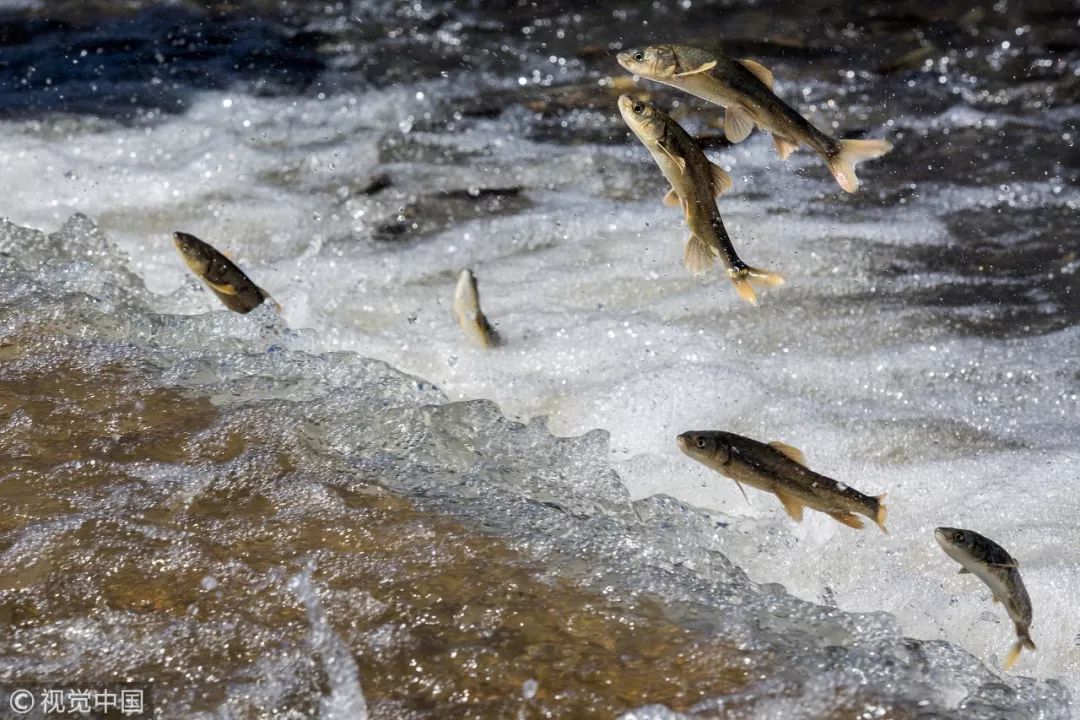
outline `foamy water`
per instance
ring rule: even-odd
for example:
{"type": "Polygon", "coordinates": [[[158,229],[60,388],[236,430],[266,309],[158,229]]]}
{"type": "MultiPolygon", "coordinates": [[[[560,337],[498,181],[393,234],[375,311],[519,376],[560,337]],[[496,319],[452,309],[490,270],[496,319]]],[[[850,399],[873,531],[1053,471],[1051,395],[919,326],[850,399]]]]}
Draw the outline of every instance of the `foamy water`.
{"type": "MultiPolygon", "coordinates": [[[[12,225],[6,231],[7,332],[20,314],[71,320],[73,336],[92,338],[112,360],[125,354],[168,367],[160,381],[217,393],[215,403],[301,420],[275,403],[307,403],[336,419],[315,449],[370,474],[379,448],[402,459],[382,483],[397,493],[478,524],[543,558],[559,558],[576,546],[599,551],[567,574],[624,595],[655,594],[684,623],[803,665],[734,696],[701,700],[694,716],[743,711],[758,717],[821,717],[862,683],[902,708],[962,717],[1064,717],[1080,686],[1076,597],[1080,597],[1080,500],[1072,490],[1080,473],[1080,341],[1075,221],[1080,205],[1075,157],[1076,104],[1037,114],[1013,105],[993,113],[958,71],[944,69],[951,104],[938,107],[903,78],[820,74],[806,64],[787,60],[776,72],[779,92],[813,101],[812,119],[891,138],[898,149],[859,170],[865,186],[855,198],[842,194],[818,160],[804,151],[783,164],[762,134],[710,154],[736,181],[718,205],[743,260],[785,275],[786,285],[760,293],[757,309],[742,303],[719,272],[693,278],[679,265],[686,232],[677,211],[659,203],[667,187],[643,149],[623,132],[611,96],[597,89],[595,107],[535,113],[514,92],[536,84],[527,70],[493,74],[448,68],[444,75],[357,88],[327,70],[325,88],[270,98],[234,88],[199,90],[180,114],[155,114],[132,126],[77,117],[4,121],[5,214],[12,224],[54,232],[75,212],[84,213],[118,249],[101,243],[87,219],[71,223],[59,244],[42,244],[12,225]],[[802,448],[812,468],[872,495],[888,492],[889,534],[851,530],[816,512],[794,525],[774,497],[750,493],[680,454],[673,437],[688,429],[722,429],[802,448]],[[938,525],[969,527],[998,541],[1017,558],[1035,610],[1032,636],[1039,647],[1007,674],[999,666],[1015,636],[1004,611],[972,576],[963,576],[932,539],[938,525]],[[171,244],[173,230],[188,231],[228,252],[285,310],[233,317],[188,274],[171,244]],[[494,352],[470,348],[451,316],[453,285],[463,267],[476,272],[485,311],[505,340],[494,352]],[[387,414],[340,398],[367,370],[369,357],[438,387],[386,395],[387,414]],[[440,485],[423,468],[429,450],[440,473],[448,466],[472,478],[460,487],[440,485]],[[461,116],[470,96],[495,97],[506,107],[491,116],[461,116]],[[563,509],[558,520],[503,515],[534,502],[563,509]],[[509,418],[535,423],[511,427],[491,406],[441,404],[447,400],[490,399],[509,418]],[[432,450],[413,435],[422,427],[440,439],[432,450]],[[543,428],[560,437],[605,430],[564,446],[543,428]],[[397,421],[408,445],[387,429],[397,421]]],[[[307,607],[313,644],[324,663],[351,663],[305,575],[292,585],[307,607]]],[[[601,87],[579,60],[559,64],[530,47],[522,64],[601,87]]],[[[329,669],[328,695],[363,708],[364,691],[329,669]]],[[[706,111],[683,118],[701,130],[706,111]]],[[[654,707],[631,717],[667,717],[654,707]]],[[[1063,73],[1077,73],[1075,53],[1063,73]]]]}

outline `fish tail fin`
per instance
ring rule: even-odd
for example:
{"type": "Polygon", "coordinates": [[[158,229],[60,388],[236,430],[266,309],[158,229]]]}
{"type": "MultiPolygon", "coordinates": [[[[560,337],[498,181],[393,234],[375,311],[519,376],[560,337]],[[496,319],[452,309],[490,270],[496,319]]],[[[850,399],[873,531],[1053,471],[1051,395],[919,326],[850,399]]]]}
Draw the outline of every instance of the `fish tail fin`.
{"type": "Polygon", "coordinates": [[[888,531],[885,525],[887,514],[887,509],[884,503],[887,493],[884,493],[874,498],[877,502],[877,509],[874,517],[874,521],[883,532],[888,534],[888,531]]]}
{"type": "Polygon", "coordinates": [[[879,157],[889,152],[893,146],[889,141],[873,139],[875,140],[839,140],[839,151],[827,160],[828,166],[834,177],[843,189],[850,193],[857,192],[860,184],[855,172],[855,165],[860,162],[879,157]]]}
{"type": "Polygon", "coordinates": [[[744,265],[738,268],[734,268],[729,271],[730,278],[735,285],[736,290],[742,299],[756,306],[757,302],[753,286],[774,286],[783,284],[784,278],[779,274],[744,265]]]}
{"type": "Polygon", "coordinates": [[[685,246],[683,263],[685,268],[693,274],[697,274],[709,271],[713,265],[715,253],[712,247],[698,235],[691,235],[685,246]]]}
{"type": "Polygon", "coordinates": [[[1036,647],[1034,643],[1031,639],[1026,629],[1017,628],[1018,639],[1010,649],[1003,664],[1003,668],[1007,670],[1011,669],[1019,659],[1022,649],[1025,648],[1035,651],[1036,647]]]}

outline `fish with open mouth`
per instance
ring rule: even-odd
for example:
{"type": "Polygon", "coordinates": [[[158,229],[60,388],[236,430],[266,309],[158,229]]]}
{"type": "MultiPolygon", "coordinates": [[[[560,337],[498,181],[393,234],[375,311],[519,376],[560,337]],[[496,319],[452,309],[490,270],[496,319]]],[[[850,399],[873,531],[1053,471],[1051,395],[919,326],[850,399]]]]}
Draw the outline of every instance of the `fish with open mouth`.
{"type": "Polygon", "coordinates": [[[710,270],[716,257],[721,259],[740,297],[756,306],[756,296],[750,281],[772,286],[784,281],[780,275],[749,266],[739,258],[724,225],[714,197],[733,186],[730,176],[718,166],[709,161],[696,141],[668,115],[651,104],[622,95],[617,104],[625,122],[650,153],[672,187],[662,201],[668,206],[680,205],[691,233],[685,247],[683,265],[694,274],[710,270]]]}
{"type": "Polygon", "coordinates": [[[1010,649],[1004,663],[1004,669],[1010,669],[1017,661],[1024,647],[1034,651],[1036,647],[1029,634],[1033,616],[1032,604],[1018,570],[1019,564],[1004,548],[979,533],[969,530],[945,527],[935,529],[935,539],[947,555],[961,564],[960,574],[973,573],[991,589],[993,601],[1002,603],[1014,625],[1018,641],[1010,649]]]}
{"type": "Polygon", "coordinates": [[[174,232],[173,238],[180,255],[188,267],[218,298],[227,308],[237,313],[246,314],[268,300],[280,311],[281,307],[267,292],[251,281],[245,273],[223,254],[207,243],[190,234],[182,232],[174,232]]]}
{"type": "Polygon", "coordinates": [[[756,126],[771,133],[778,153],[784,160],[801,145],[809,146],[824,160],[839,185],[850,194],[856,192],[860,184],[855,172],[856,163],[882,156],[892,149],[892,143],[878,139],[837,139],[821,131],[773,92],[773,74],[761,64],[749,59],[734,60],[713,52],[681,45],[656,45],[618,53],[617,60],[624,68],[638,76],[675,87],[725,108],[724,127],[727,138],[734,143],[742,142],[756,126]]]}
{"type": "Polygon", "coordinates": [[[481,309],[477,281],[471,270],[466,269],[461,272],[455,291],[453,306],[459,325],[466,336],[476,345],[486,348],[492,348],[500,344],[501,339],[481,309]]]}
{"type": "Polygon", "coordinates": [[[780,442],[763,443],[734,433],[719,431],[690,431],[677,436],[677,444],[686,455],[732,479],[742,488],[742,483],[775,494],[791,518],[801,522],[804,507],[825,513],[844,524],[860,530],[864,525],[857,515],[869,517],[886,533],[887,509],[883,502],[885,495],[869,496],[806,467],[804,455],[798,449],[780,442]]]}

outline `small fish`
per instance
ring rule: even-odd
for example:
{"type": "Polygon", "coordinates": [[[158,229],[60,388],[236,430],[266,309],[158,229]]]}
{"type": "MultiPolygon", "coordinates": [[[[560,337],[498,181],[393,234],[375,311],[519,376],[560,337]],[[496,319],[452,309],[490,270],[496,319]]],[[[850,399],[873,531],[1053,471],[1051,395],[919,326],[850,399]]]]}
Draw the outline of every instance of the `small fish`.
{"type": "Polygon", "coordinates": [[[173,238],[181,257],[192,272],[203,281],[227,308],[235,312],[243,314],[250,312],[268,299],[281,311],[280,305],[265,291],[253,283],[234,263],[213,247],[194,236],[183,232],[174,232],[173,238]]]}
{"type": "Polygon", "coordinates": [[[501,342],[499,335],[490,324],[480,307],[477,281],[471,270],[465,268],[460,275],[454,295],[454,308],[460,327],[468,338],[476,345],[486,348],[493,348],[501,342]]]}
{"type": "Polygon", "coordinates": [[[1035,651],[1036,647],[1029,634],[1033,613],[1031,602],[1018,569],[1019,563],[997,543],[974,531],[947,527],[940,527],[935,530],[935,539],[947,555],[961,564],[960,574],[973,573],[991,589],[993,601],[1002,603],[1013,622],[1018,640],[1011,648],[1004,663],[1006,671],[1015,664],[1024,648],[1035,651]]]}
{"type": "Polygon", "coordinates": [[[855,173],[856,163],[882,156],[893,148],[886,140],[838,140],[819,130],[774,93],[772,72],[753,60],[733,60],[713,52],[680,45],[658,45],[624,52],[617,54],[618,63],[633,74],[678,88],[725,108],[725,133],[732,142],[741,142],[757,126],[771,133],[778,152],[783,160],[801,145],[807,145],[820,155],[841,187],[851,194],[859,189],[859,181],[855,173]]]}
{"type": "Polygon", "coordinates": [[[707,159],[698,143],[670,117],[651,104],[622,95],[617,103],[623,119],[652,156],[672,188],[662,199],[665,205],[682,207],[691,235],[685,247],[683,265],[694,274],[710,270],[716,257],[720,257],[741,298],[756,305],[756,297],[750,281],[756,281],[769,285],[780,285],[784,279],[779,275],[746,265],[738,256],[727,233],[714,198],[733,185],[728,174],[707,159]]]}
{"type": "Polygon", "coordinates": [[[736,481],[741,491],[743,483],[776,495],[792,520],[801,521],[804,507],[826,513],[838,521],[853,528],[863,528],[863,523],[855,514],[860,514],[872,519],[884,533],[887,510],[884,504],[885,494],[874,497],[865,495],[843,484],[807,469],[803,454],[795,448],[780,442],[763,443],[733,433],[718,431],[689,431],[678,436],[677,441],[680,448],[686,455],[736,481]]]}

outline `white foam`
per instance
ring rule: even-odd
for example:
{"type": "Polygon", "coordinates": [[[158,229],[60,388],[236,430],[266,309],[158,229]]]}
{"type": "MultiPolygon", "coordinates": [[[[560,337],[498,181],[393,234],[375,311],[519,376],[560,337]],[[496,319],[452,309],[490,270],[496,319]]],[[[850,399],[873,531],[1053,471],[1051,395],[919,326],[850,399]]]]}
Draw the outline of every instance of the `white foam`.
{"type": "MultiPolygon", "coordinates": [[[[743,259],[786,275],[786,285],[762,293],[760,309],[743,305],[720,273],[692,278],[679,265],[686,233],[675,210],[660,205],[664,183],[637,146],[546,145],[520,139],[503,121],[489,121],[459,135],[411,133],[408,120],[431,109],[411,88],[329,99],[279,100],[207,93],[186,113],[135,133],[126,128],[78,131],[57,139],[26,124],[5,122],[0,144],[11,180],[7,203],[12,221],[54,231],[74,208],[98,218],[107,235],[132,256],[135,268],[165,307],[190,314],[221,309],[189,279],[168,238],[174,229],[188,230],[228,252],[285,306],[284,319],[311,353],[350,349],[433,381],[450,399],[491,398],[514,418],[545,415],[552,431],[573,436],[598,426],[611,432],[613,458],[633,498],[668,494],[698,505],[728,525],[715,546],[758,582],[779,582],[799,598],[830,602],[849,612],[889,611],[908,635],[958,644],[995,669],[1014,636],[1002,610],[936,548],[931,532],[938,525],[967,526],[993,538],[1018,558],[1035,608],[1036,653],[1023,653],[1017,674],[1064,680],[1074,695],[1080,692],[1080,658],[1071,624],[1080,594],[1080,501],[1073,490],[1080,462],[1080,396],[1071,359],[1080,351],[1080,328],[1009,339],[959,332],[941,322],[942,313],[909,291],[966,282],[947,267],[885,275],[881,248],[942,246],[950,241],[938,211],[983,207],[1001,200],[1000,190],[934,184],[935,195],[847,220],[848,208],[822,169],[806,158],[807,180],[780,164],[760,137],[725,152],[726,166],[737,166],[735,190],[719,203],[743,259]],[[851,531],[816,513],[794,526],[773,498],[753,492],[746,503],[732,483],[680,455],[674,435],[694,428],[729,430],[801,447],[813,468],[868,493],[888,492],[890,534],[851,531]],[[463,220],[418,242],[373,243],[373,227],[407,207],[437,204],[428,194],[479,187],[517,187],[531,207],[513,215],[463,220]],[[449,310],[455,277],[464,266],[477,272],[485,311],[507,343],[490,353],[466,345],[449,310]],[[350,190],[353,180],[386,171],[393,185],[372,197],[350,190]]],[[[1051,197],[1050,184],[1032,184],[1019,206],[1036,208],[1051,197]]],[[[243,319],[217,312],[206,326],[239,334],[243,319]]],[[[1055,203],[1077,203],[1074,188],[1055,203]]]]}

